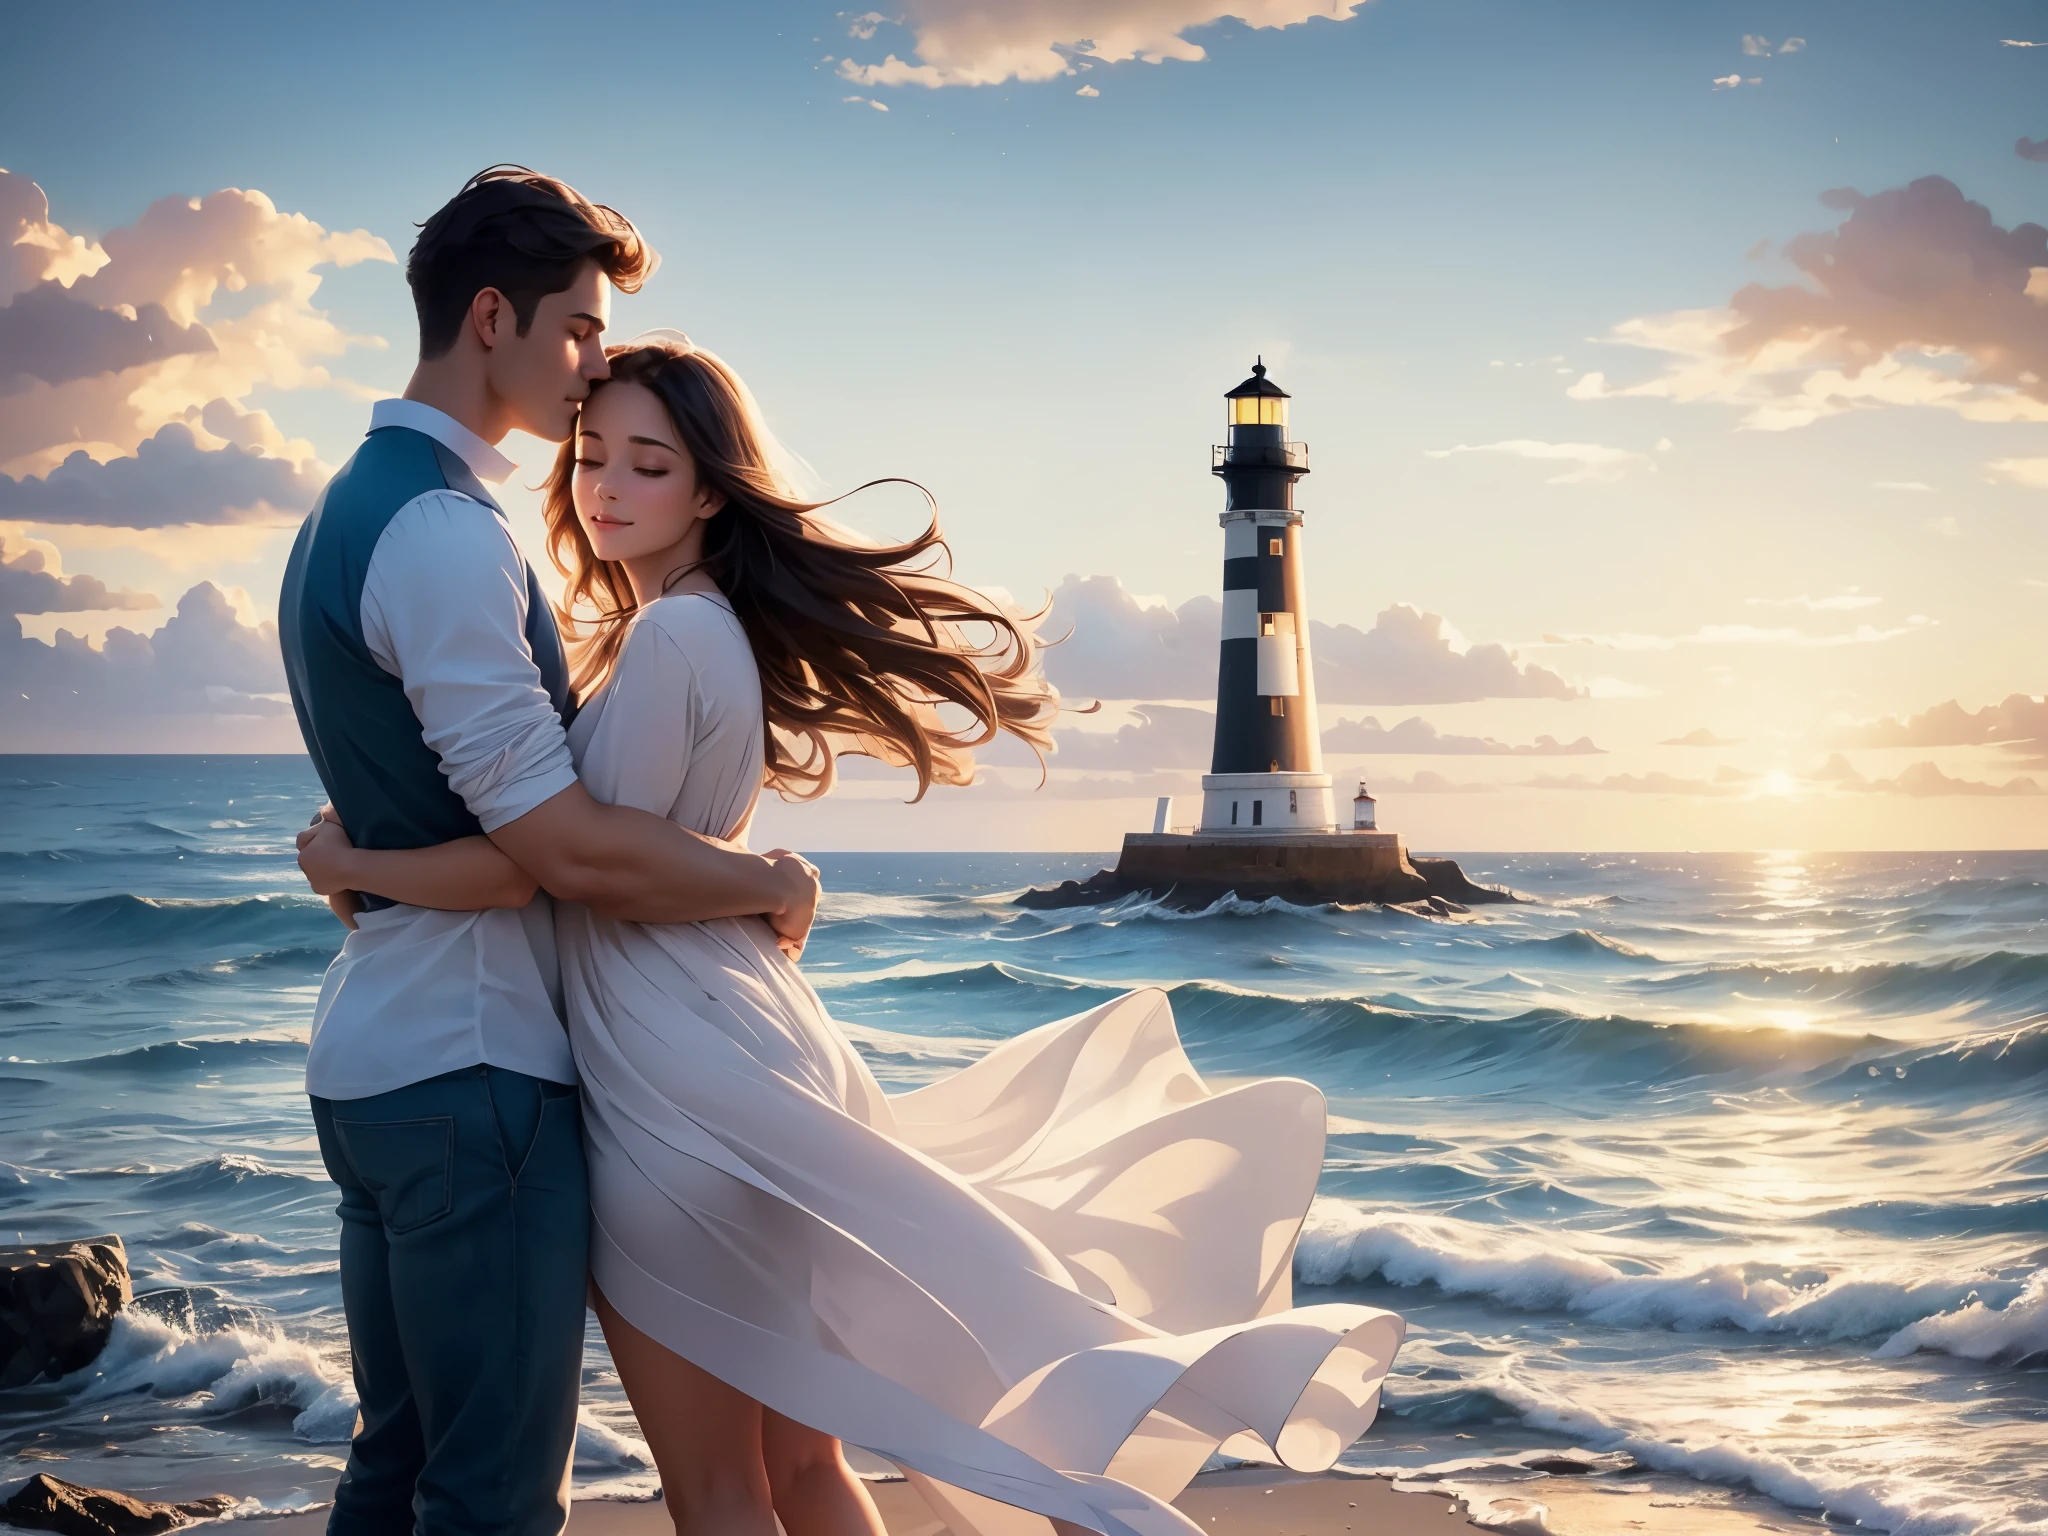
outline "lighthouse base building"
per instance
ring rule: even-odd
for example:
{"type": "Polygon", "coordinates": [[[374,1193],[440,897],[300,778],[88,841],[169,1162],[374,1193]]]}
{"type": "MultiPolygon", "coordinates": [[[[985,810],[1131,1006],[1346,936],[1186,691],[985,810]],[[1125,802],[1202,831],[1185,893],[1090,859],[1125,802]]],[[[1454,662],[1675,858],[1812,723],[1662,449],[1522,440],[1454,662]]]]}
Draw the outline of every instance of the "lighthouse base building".
{"type": "Polygon", "coordinates": [[[1294,504],[1294,486],[1309,471],[1306,444],[1286,439],[1289,396],[1270,379],[1261,360],[1247,379],[1226,395],[1228,441],[1212,450],[1212,472],[1224,482],[1222,607],[1214,746],[1195,826],[1174,830],[1169,798],[1160,801],[1152,832],[1127,834],[1116,870],[1018,898],[1023,905],[1046,907],[1096,902],[1144,889],[1183,907],[1206,905],[1225,895],[1306,903],[1428,901],[1437,906],[1514,898],[1471,884],[1451,859],[1410,859],[1397,833],[1377,830],[1376,805],[1362,782],[1347,824],[1340,822],[1335,787],[1322,762],[1308,619],[1302,513],[1294,504]]]}

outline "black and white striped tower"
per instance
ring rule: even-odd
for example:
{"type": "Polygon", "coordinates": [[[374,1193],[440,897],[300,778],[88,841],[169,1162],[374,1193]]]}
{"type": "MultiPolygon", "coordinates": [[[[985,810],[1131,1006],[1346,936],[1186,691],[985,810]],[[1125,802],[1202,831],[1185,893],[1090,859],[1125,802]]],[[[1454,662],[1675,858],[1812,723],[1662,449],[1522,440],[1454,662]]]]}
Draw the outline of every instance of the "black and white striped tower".
{"type": "Polygon", "coordinates": [[[1286,440],[1289,395],[1270,379],[1261,359],[1248,379],[1226,394],[1228,441],[1214,449],[1212,468],[1225,484],[1222,620],[1212,772],[1205,776],[1200,833],[1329,833],[1337,831],[1333,790],[1321,758],[1305,587],[1301,513],[1293,504],[1294,483],[1308,472],[1306,444],[1286,440]]]}

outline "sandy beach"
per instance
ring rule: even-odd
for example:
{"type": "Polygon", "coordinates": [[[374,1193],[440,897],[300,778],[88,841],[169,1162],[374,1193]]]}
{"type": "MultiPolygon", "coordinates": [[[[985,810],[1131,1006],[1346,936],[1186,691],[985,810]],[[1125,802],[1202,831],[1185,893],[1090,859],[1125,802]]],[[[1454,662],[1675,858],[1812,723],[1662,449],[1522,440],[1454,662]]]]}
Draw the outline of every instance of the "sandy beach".
{"type": "MultiPolygon", "coordinates": [[[[1259,1467],[1202,1474],[1176,1503],[1204,1528],[1220,1536],[1429,1536],[1482,1531],[1527,1536],[1736,1536],[1809,1528],[1804,1520],[1765,1520],[1708,1490],[1701,1496],[1674,1497],[1629,1479],[1544,1477],[1510,1485],[1490,1484],[1496,1522],[1482,1527],[1468,1518],[1464,1503],[1449,1491],[1400,1490],[1385,1478],[1336,1474],[1298,1476],[1259,1467]]],[[[661,1502],[593,1501],[576,1503],[569,1528],[586,1536],[666,1536],[671,1527],[661,1502]]],[[[883,1481],[871,1485],[892,1536],[948,1536],[905,1482],[883,1481]]],[[[296,1536],[312,1536],[326,1527],[323,1510],[264,1523],[267,1529],[296,1536]]]]}

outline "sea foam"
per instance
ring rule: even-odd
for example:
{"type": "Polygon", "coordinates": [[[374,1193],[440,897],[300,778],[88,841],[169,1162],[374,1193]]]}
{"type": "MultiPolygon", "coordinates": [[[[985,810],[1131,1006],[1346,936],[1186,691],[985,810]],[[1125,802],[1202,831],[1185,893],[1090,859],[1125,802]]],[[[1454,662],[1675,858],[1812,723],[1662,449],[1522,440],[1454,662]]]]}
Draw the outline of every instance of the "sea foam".
{"type": "MultiPolygon", "coordinates": [[[[1752,1262],[1711,1264],[1674,1274],[1629,1274],[1603,1258],[1484,1225],[1446,1217],[1364,1209],[1347,1201],[1324,1197],[1315,1200],[1297,1246],[1295,1277],[1305,1285],[1325,1285],[1379,1279],[1403,1286],[1431,1284],[1451,1294],[1487,1296],[1521,1310],[1564,1310],[1615,1326],[1694,1330],[1726,1327],[1756,1334],[1798,1334],[1832,1340],[1868,1338],[1920,1324],[1991,1295],[2006,1303],[2023,1297],[2022,1282],[1979,1272],[1958,1276],[1924,1277],[1844,1272],[1804,1286],[1786,1278],[1785,1266],[1752,1262]]],[[[1900,1349],[1949,1346],[1932,1340],[1900,1349]]],[[[1957,1321],[1958,1337],[1978,1326],[1957,1321]]],[[[2032,1327],[2044,1326],[2038,1306],[2032,1327]]]]}
{"type": "Polygon", "coordinates": [[[1981,1297],[1972,1297],[1958,1309],[1919,1319],[1900,1329],[1875,1352],[1882,1358],[1898,1358],[1923,1350],[1938,1351],[1963,1359],[2014,1363],[2048,1354],[2048,1268],[2033,1273],[2019,1294],[2001,1306],[1988,1305],[1981,1297]]]}

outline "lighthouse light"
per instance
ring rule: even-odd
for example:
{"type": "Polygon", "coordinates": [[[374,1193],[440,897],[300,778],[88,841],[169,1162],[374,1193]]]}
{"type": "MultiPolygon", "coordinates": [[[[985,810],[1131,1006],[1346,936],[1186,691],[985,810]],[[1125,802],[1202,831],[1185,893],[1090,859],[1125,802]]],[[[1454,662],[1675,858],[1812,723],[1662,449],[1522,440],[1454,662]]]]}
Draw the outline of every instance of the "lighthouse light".
{"type": "Polygon", "coordinates": [[[1287,422],[1287,401],[1285,397],[1263,395],[1231,398],[1228,402],[1228,424],[1232,426],[1271,425],[1285,426],[1287,422]]]}

